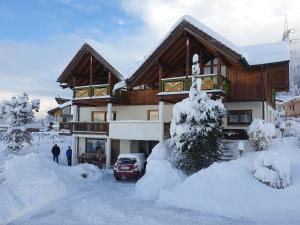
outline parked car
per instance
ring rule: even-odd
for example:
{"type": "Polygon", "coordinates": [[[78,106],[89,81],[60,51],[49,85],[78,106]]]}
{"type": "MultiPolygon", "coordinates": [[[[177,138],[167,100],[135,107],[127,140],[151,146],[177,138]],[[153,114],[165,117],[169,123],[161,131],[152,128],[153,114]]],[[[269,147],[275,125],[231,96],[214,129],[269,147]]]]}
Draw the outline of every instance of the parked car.
{"type": "Polygon", "coordinates": [[[145,172],[145,167],[146,161],[144,153],[129,153],[127,154],[120,154],[117,161],[114,165],[114,176],[116,180],[125,179],[137,179],[141,177],[145,172]]]}

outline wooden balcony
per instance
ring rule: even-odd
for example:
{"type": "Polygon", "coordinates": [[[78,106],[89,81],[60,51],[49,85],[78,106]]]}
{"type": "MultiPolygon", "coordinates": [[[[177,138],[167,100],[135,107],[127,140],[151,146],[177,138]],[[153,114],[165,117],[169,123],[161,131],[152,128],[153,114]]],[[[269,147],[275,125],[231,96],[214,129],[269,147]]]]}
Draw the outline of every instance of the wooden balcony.
{"type": "Polygon", "coordinates": [[[101,85],[97,85],[79,86],[75,87],[73,91],[74,91],[73,96],[74,99],[84,99],[97,98],[101,98],[110,97],[110,89],[108,84],[99,84],[101,85]]]}
{"type": "Polygon", "coordinates": [[[100,123],[96,122],[61,122],[60,125],[60,131],[66,133],[66,131],[69,131],[70,134],[100,134],[107,135],[108,133],[108,127],[109,129],[108,123],[104,122],[100,123]]]}
{"type": "MultiPolygon", "coordinates": [[[[187,76],[181,76],[183,77],[179,77],[165,78],[161,79],[160,90],[160,94],[164,93],[165,94],[183,93],[188,92],[192,84],[192,76],[188,76],[188,78],[185,77],[187,76]]],[[[210,92],[217,92],[222,93],[225,95],[229,95],[229,91],[230,85],[229,81],[223,76],[215,74],[208,74],[206,75],[201,75],[198,77],[202,79],[201,91],[202,90],[204,90],[210,92]]]]}

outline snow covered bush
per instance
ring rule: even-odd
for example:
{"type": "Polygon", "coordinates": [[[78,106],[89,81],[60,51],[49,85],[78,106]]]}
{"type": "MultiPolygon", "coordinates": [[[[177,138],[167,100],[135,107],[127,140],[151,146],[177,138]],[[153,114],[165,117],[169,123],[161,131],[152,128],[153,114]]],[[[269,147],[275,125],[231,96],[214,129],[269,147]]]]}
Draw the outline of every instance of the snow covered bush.
{"type": "Polygon", "coordinates": [[[28,94],[24,93],[22,95],[14,96],[10,101],[5,101],[4,108],[4,116],[6,120],[9,125],[6,133],[4,134],[3,139],[6,143],[9,150],[14,151],[18,151],[22,148],[24,143],[30,143],[32,139],[31,134],[28,130],[30,124],[34,123],[34,111],[38,112],[40,104],[40,100],[36,99],[29,101],[28,94]]]}
{"type": "Polygon", "coordinates": [[[247,133],[249,137],[249,141],[251,145],[255,148],[255,150],[259,151],[267,149],[270,145],[272,140],[272,138],[275,134],[275,128],[274,124],[268,123],[267,123],[264,121],[259,119],[255,119],[250,125],[247,131],[247,133]]]}
{"type": "Polygon", "coordinates": [[[280,189],[284,188],[288,186],[292,183],[291,174],[291,172],[289,160],[280,155],[276,152],[270,151],[266,151],[268,152],[263,152],[254,162],[253,176],[261,182],[265,184],[274,188],[280,189]]]}
{"type": "Polygon", "coordinates": [[[285,124],[285,129],[283,135],[285,137],[300,137],[300,128],[299,124],[296,121],[290,120],[283,122],[284,126],[285,124]]]}
{"type": "Polygon", "coordinates": [[[173,167],[169,160],[170,158],[170,150],[169,141],[165,141],[167,142],[157,144],[153,149],[150,155],[147,160],[146,173],[136,184],[136,192],[137,196],[143,199],[158,199],[159,195],[162,190],[167,190],[172,188],[183,181],[185,179],[185,175],[179,170],[173,167]]]}
{"type": "Polygon", "coordinates": [[[219,159],[221,155],[222,141],[223,136],[222,131],[223,122],[222,119],[225,114],[225,106],[219,101],[212,100],[206,92],[201,91],[201,79],[197,78],[199,72],[198,68],[199,66],[197,61],[193,63],[193,84],[189,93],[189,97],[176,104],[173,109],[173,116],[170,129],[171,139],[176,147],[173,153],[176,166],[181,169],[187,174],[191,174],[196,172],[203,168],[207,167],[219,159]]]}

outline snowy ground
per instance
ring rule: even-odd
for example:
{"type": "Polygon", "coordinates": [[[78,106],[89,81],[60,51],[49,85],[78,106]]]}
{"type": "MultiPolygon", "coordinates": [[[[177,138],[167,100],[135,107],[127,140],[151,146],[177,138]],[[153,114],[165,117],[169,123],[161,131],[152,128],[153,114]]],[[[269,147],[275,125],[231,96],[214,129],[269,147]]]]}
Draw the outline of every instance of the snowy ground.
{"type": "MultiPolygon", "coordinates": [[[[55,224],[77,225],[119,224],[123,223],[135,225],[146,224],[156,225],[161,224],[251,224],[299,224],[300,220],[298,213],[300,209],[299,199],[300,195],[299,181],[300,177],[300,166],[294,163],[300,159],[300,155],[296,138],[287,138],[284,142],[275,139],[274,145],[279,152],[285,151],[282,147],[287,147],[286,151],[294,160],[292,164],[293,185],[283,190],[273,189],[259,182],[252,177],[251,172],[252,161],[257,153],[246,153],[244,159],[223,163],[219,163],[204,171],[188,178],[183,182],[177,179],[173,189],[170,185],[164,185],[169,189],[164,191],[155,199],[146,200],[138,195],[135,182],[116,182],[111,173],[104,170],[100,171],[96,167],[88,165],[75,166],[70,168],[66,166],[65,151],[70,142],[70,138],[60,138],[49,135],[42,137],[35,137],[34,146],[28,147],[25,155],[11,157],[5,155],[4,146],[0,144],[0,224],[22,225],[55,224]],[[54,143],[58,143],[62,150],[60,161],[62,165],[58,165],[52,161],[51,148],[54,143]],[[258,211],[265,210],[268,205],[267,218],[260,220],[258,211]],[[89,175],[87,179],[80,177],[83,172],[89,175]],[[200,181],[204,180],[206,184],[196,185],[200,181]],[[271,219],[272,210],[275,210],[271,219]]],[[[170,167],[160,168],[161,174],[165,176],[170,167]]],[[[163,156],[157,155],[151,158],[159,159],[163,156]]],[[[148,183],[151,186],[151,179],[147,179],[148,183]]]]}

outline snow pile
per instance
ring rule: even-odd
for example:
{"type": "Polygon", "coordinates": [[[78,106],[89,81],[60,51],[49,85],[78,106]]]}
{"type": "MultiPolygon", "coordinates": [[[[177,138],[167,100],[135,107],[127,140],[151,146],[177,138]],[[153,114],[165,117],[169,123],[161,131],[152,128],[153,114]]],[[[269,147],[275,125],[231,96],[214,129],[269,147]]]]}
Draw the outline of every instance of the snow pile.
{"type": "Polygon", "coordinates": [[[100,171],[98,167],[94,166],[95,165],[84,163],[86,164],[81,164],[71,167],[67,167],[63,168],[65,173],[78,180],[82,180],[83,178],[90,181],[96,181],[102,179],[103,175],[100,171]]]}
{"type": "Polygon", "coordinates": [[[268,148],[271,145],[272,137],[275,136],[275,128],[274,124],[268,123],[267,123],[264,121],[259,119],[255,119],[251,124],[248,129],[247,133],[249,137],[249,140],[252,146],[258,151],[264,150],[268,148]]]}
{"type": "Polygon", "coordinates": [[[136,193],[139,198],[146,199],[157,199],[159,195],[162,190],[167,190],[172,188],[176,185],[180,183],[185,179],[185,175],[179,170],[174,168],[170,162],[170,150],[167,143],[159,143],[154,147],[150,156],[148,157],[147,162],[146,173],[136,184],[136,193]]]}
{"type": "Polygon", "coordinates": [[[261,154],[259,156],[254,162],[254,170],[253,168],[254,173],[253,176],[260,181],[265,184],[274,188],[278,188],[279,189],[284,188],[288,186],[292,183],[291,174],[291,172],[289,160],[284,157],[280,155],[276,152],[268,151],[269,152],[264,152],[261,154]]]}
{"type": "MultiPolygon", "coordinates": [[[[189,177],[183,182],[169,190],[165,190],[161,192],[158,200],[161,203],[188,209],[197,210],[203,213],[213,214],[240,219],[242,218],[247,220],[265,222],[269,224],[290,224],[291,220],[295,224],[299,224],[300,220],[299,214],[300,208],[300,152],[297,146],[297,138],[287,138],[283,141],[278,138],[274,142],[268,151],[261,152],[249,151],[240,159],[221,163],[215,163],[209,167],[198,172],[189,177]],[[274,189],[257,181],[253,176],[253,164],[256,159],[260,159],[260,155],[262,157],[265,165],[269,164],[268,161],[279,171],[281,177],[289,173],[289,163],[283,158],[287,158],[290,162],[290,166],[293,179],[292,185],[283,189],[274,189]]],[[[288,183],[290,178],[286,176],[284,183],[288,183]]],[[[260,160],[255,161],[259,164],[260,160]]]]}
{"type": "Polygon", "coordinates": [[[79,185],[88,181],[94,181],[99,180],[102,176],[100,170],[94,166],[85,164],[72,167],[59,166],[59,165],[37,153],[30,153],[25,155],[10,155],[4,162],[0,171],[0,175],[2,183],[0,185],[0,196],[1,202],[5,202],[5,204],[0,206],[0,223],[8,222],[17,217],[35,208],[36,208],[56,199],[70,191],[71,188],[75,188],[79,185]],[[87,174],[87,180],[80,176],[83,173],[87,174]]]}

